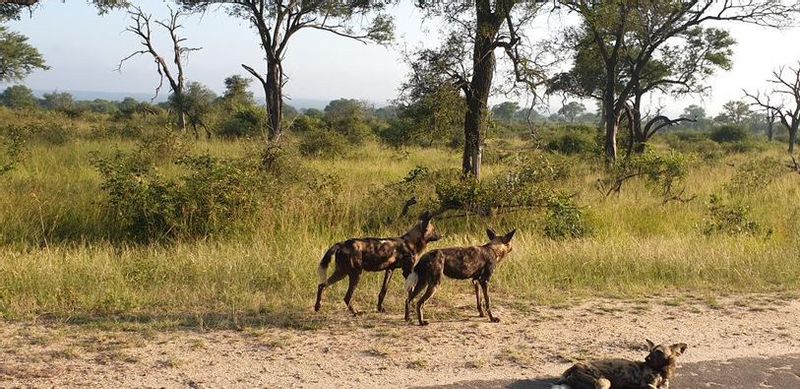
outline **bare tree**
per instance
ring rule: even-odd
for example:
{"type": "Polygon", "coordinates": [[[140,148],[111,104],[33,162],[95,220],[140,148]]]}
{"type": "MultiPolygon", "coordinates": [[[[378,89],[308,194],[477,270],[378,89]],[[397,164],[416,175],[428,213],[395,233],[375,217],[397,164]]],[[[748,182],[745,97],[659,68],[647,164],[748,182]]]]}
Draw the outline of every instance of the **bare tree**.
{"type": "Polygon", "coordinates": [[[775,88],[771,94],[785,97],[778,102],[771,102],[769,93],[762,96],[759,91],[754,94],[744,91],[745,95],[753,100],[753,104],[776,114],[781,123],[786,127],[789,132],[789,141],[788,152],[793,154],[795,145],[797,142],[798,129],[800,126],[800,60],[796,68],[787,67],[783,66],[772,72],[772,78],[767,82],[774,84],[775,88]]]}
{"type": "Polygon", "coordinates": [[[231,15],[247,19],[256,30],[265,56],[266,67],[265,73],[243,63],[243,68],[259,80],[265,93],[270,136],[273,142],[279,142],[282,134],[283,87],[287,81],[283,63],[291,39],[299,30],[310,29],[324,31],[365,43],[371,42],[386,43],[392,40],[394,29],[391,17],[381,12],[385,7],[383,2],[360,1],[354,2],[286,0],[233,0],[225,2],[206,0],[179,0],[187,7],[206,10],[210,6],[223,4],[231,15]]]}
{"type": "Polygon", "coordinates": [[[178,35],[178,30],[182,28],[179,20],[188,14],[180,10],[169,8],[170,16],[168,20],[153,20],[152,15],[145,12],[139,6],[131,6],[128,11],[132,23],[124,30],[140,37],[140,43],[145,49],[136,51],[122,59],[116,70],[121,71],[124,62],[139,55],[151,55],[154,61],[159,78],[159,83],[155,90],[154,100],[158,95],[166,77],[173,95],[171,100],[177,112],[178,124],[182,131],[186,131],[186,108],[184,103],[185,83],[185,75],[184,62],[190,52],[200,50],[198,47],[184,47],[185,38],[178,35]],[[163,27],[169,34],[172,44],[172,50],[171,55],[174,69],[170,67],[167,61],[155,48],[153,44],[153,33],[151,27],[151,22],[163,27]]]}
{"type": "MultiPolygon", "coordinates": [[[[772,95],[768,93],[764,93],[763,97],[761,96],[761,92],[757,92],[754,99],[757,100],[749,105],[757,107],[763,112],[766,125],[766,134],[769,141],[772,141],[774,137],[774,126],[779,120],[780,112],[783,106],[774,104],[772,100],[772,95]]],[[[745,94],[753,99],[753,96],[748,95],[745,90],[745,94]]]]}

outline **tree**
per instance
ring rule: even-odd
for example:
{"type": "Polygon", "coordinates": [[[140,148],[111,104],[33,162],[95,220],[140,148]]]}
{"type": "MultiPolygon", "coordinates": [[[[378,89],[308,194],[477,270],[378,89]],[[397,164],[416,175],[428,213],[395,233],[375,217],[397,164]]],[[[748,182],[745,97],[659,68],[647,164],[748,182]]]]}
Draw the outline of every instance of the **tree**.
{"type": "Polygon", "coordinates": [[[518,102],[507,101],[492,107],[492,115],[494,119],[504,122],[509,123],[513,121],[516,113],[520,108],[518,102]]]}
{"type": "Polygon", "coordinates": [[[170,96],[171,105],[175,106],[181,104],[192,128],[195,139],[199,139],[198,125],[205,128],[207,140],[211,138],[211,133],[205,122],[205,117],[211,112],[214,103],[217,99],[217,95],[211,90],[204,85],[198,82],[189,82],[186,87],[181,103],[174,101],[175,93],[170,96]]]}
{"type": "Polygon", "coordinates": [[[44,93],[42,101],[42,106],[47,109],[65,112],[69,111],[75,108],[75,102],[73,97],[70,93],[66,92],[54,92],[50,93],[44,93]]]}
{"type": "Polygon", "coordinates": [[[691,128],[695,130],[699,130],[707,128],[709,124],[709,120],[703,107],[693,104],[684,108],[683,113],[679,116],[682,118],[690,119],[686,125],[691,128]]]}
{"type": "Polygon", "coordinates": [[[798,139],[798,129],[800,126],[800,60],[796,68],[787,68],[783,66],[772,72],[772,78],[767,81],[774,85],[774,89],[771,93],[764,96],[759,92],[754,94],[744,91],[746,97],[752,99],[754,104],[766,110],[775,112],[779,120],[787,129],[789,133],[789,141],[788,152],[793,155],[795,145],[798,139]],[[773,102],[770,97],[771,94],[783,98],[773,102]]]}
{"type": "Polygon", "coordinates": [[[38,107],[38,101],[31,89],[23,85],[16,85],[6,88],[0,95],[0,104],[9,108],[20,109],[33,108],[38,107]]]}
{"type": "Polygon", "coordinates": [[[455,1],[417,3],[428,15],[441,17],[448,29],[439,48],[419,50],[412,60],[412,72],[407,86],[432,81],[431,90],[446,90],[448,85],[453,86],[462,94],[467,109],[464,115],[464,151],[462,155],[462,173],[480,179],[480,172],[484,133],[488,119],[488,99],[492,89],[497,59],[494,50],[502,50],[510,63],[510,78],[512,87],[522,84],[528,92],[534,92],[544,81],[541,70],[536,63],[539,56],[527,54],[522,33],[538,13],[541,6],[538,2],[519,2],[511,0],[477,0],[473,2],[455,1]]]}
{"type": "Polygon", "coordinates": [[[780,0],[733,0],[722,2],[707,0],[615,0],[611,1],[561,0],[560,4],[581,17],[581,26],[569,31],[567,42],[576,53],[575,66],[564,84],[602,101],[605,130],[605,151],[608,162],[613,163],[617,157],[616,137],[623,114],[631,120],[632,137],[646,136],[649,132],[642,130],[641,109],[637,109],[643,95],[651,90],[668,91],[675,93],[692,93],[702,89],[702,83],[715,68],[728,68],[732,38],[723,30],[703,27],[711,22],[736,21],[775,27],[789,25],[797,10],[791,5],[784,5],[780,0]]]}
{"type": "Polygon", "coordinates": [[[37,69],[47,70],[49,67],[45,65],[45,61],[37,49],[27,43],[28,38],[20,34],[7,30],[5,26],[0,26],[0,82],[20,81],[37,69]]]}
{"type": "Polygon", "coordinates": [[[752,115],[752,111],[750,109],[750,105],[742,101],[736,101],[732,100],[727,102],[722,106],[721,120],[736,125],[741,125],[752,115]]]}
{"type": "Polygon", "coordinates": [[[779,122],[780,111],[774,107],[771,94],[765,94],[763,100],[764,104],[763,106],[756,103],[752,103],[751,106],[758,108],[761,112],[762,118],[765,124],[765,131],[769,141],[772,141],[774,137],[774,125],[779,122]]]}
{"type": "Polygon", "coordinates": [[[265,72],[261,72],[248,65],[242,64],[242,67],[259,80],[265,93],[270,137],[273,142],[279,142],[282,134],[283,88],[287,80],[283,66],[283,60],[291,39],[298,31],[312,29],[324,31],[365,43],[369,42],[386,43],[392,40],[394,29],[392,19],[383,12],[385,6],[383,2],[370,2],[364,1],[352,2],[285,0],[234,0],[224,3],[208,0],[181,0],[185,6],[202,9],[223,4],[233,16],[246,18],[257,32],[265,56],[266,68],[265,72]]]}
{"type": "Polygon", "coordinates": [[[557,113],[565,118],[569,122],[574,122],[577,116],[583,114],[586,110],[585,105],[581,103],[576,101],[572,101],[572,102],[565,104],[559,109],[557,113]]]}
{"type": "Polygon", "coordinates": [[[144,49],[135,51],[121,60],[117,70],[121,71],[122,66],[124,62],[139,55],[147,54],[151,56],[156,64],[156,69],[159,76],[159,83],[155,90],[154,100],[157,97],[166,77],[173,96],[170,100],[177,113],[178,125],[184,132],[186,128],[186,109],[184,100],[185,86],[185,78],[183,62],[191,51],[197,51],[201,48],[187,47],[182,44],[187,40],[178,35],[178,30],[182,28],[179,20],[187,14],[169,7],[170,15],[169,19],[161,21],[157,20],[152,22],[162,27],[169,33],[172,42],[171,55],[175,67],[173,70],[164,58],[154,47],[151,25],[152,15],[145,13],[139,6],[131,6],[128,11],[132,23],[124,30],[137,36],[144,49]]]}
{"type": "Polygon", "coordinates": [[[225,102],[233,106],[240,105],[252,106],[256,104],[253,94],[249,89],[249,86],[252,81],[252,79],[237,75],[233,75],[228,77],[224,80],[225,88],[222,98],[225,102]]]}
{"type": "Polygon", "coordinates": [[[366,121],[366,107],[365,103],[354,99],[339,98],[341,99],[331,100],[324,110],[324,118],[329,128],[344,135],[353,143],[361,143],[365,137],[369,135],[370,129],[366,121]]]}

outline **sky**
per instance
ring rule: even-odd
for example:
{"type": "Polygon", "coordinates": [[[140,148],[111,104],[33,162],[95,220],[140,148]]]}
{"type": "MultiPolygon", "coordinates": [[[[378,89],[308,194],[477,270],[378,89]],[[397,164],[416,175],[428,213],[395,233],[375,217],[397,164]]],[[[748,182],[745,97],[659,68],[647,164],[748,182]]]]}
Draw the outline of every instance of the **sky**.
{"type": "MultiPolygon", "coordinates": [[[[124,31],[128,21],[124,11],[115,11],[98,17],[96,9],[80,0],[47,0],[29,17],[7,23],[8,27],[29,37],[29,42],[42,53],[50,67],[48,71],[37,71],[21,83],[37,91],[94,91],[152,95],[158,79],[152,59],[143,55],[125,63],[121,72],[114,71],[121,59],[139,48],[137,37],[124,31]]],[[[286,97],[297,100],[328,100],[344,97],[369,101],[379,106],[396,97],[408,70],[403,60],[402,49],[435,44],[438,28],[434,21],[423,22],[421,14],[407,1],[391,10],[395,18],[397,40],[391,46],[368,45],[321,31],[303,30],[293,37],[284,64],[289,80],[285,88],[286,97]]],[[[666,113],[677,114],[688,104],[698,104],[714,115],[726,101],[743,98],[742,89],[753,90],[767,88],[766,80],[777,66],[797,64],[800,57],[800,29],[779,31],[756,26],[729,23],[724,25],[736,39],[732,70],[717,74],[707,81],[712,90],[705,96],[686,98],[656,97],[649,102],[653,106],[663,106],[666,113]]],[[[190,55],[186,68],[187,78],[205,84],[218,93],[222,92],[224,78],[233,74],[247,75],[240,65],[244,63],[263,70],[263,56],[255,33],[244,20],[234,18],[221,11],[191,16],[183,24],[182,35],[187,38],[187,45],[203,49],[190,55]]],[[[529,33],[533,39],[547,39],[561,21],[548,17],[529,33]]],[[[159,0],[144,0],[136,3],[158,19],[168,15],[167,2],[159,0]]],[[[551,111],[557,110],[562,98],[553,98],[548,106],[551,111]]],[[[490,103],[498,103],[508,98],[495,95],[490,103]]],[[[154,39],[167,44],[168,35],[164,34],[154,39]]],[[[264,93],[253,84],[256,97],[264,93]]],[[[162,89],[163,97],[169,92],[162,89]]]]}

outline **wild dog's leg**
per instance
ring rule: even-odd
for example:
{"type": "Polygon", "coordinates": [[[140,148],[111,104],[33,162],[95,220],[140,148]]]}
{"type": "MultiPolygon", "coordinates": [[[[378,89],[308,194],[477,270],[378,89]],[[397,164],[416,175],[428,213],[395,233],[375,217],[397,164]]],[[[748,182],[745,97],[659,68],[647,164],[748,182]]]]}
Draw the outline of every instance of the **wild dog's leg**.
{"type": "Polygon", "coordinates": [[[388,289],[388,286],[392,277],[394,269],[386,270],[382,288],[379,294],[378,299],[377,308],[378,312],[385,312],[385,309],[383,305],[384,299],[388,289]]]}
{"type": "Polygon", "coordinates": [[[404,319],[407,321],[411,321],[411,308],[413,299],[417,297],[420,292],[427,286],[427,280],[420,278],[414,288],[410,291],[409,291],[405,306],[405,314],[404,319]]]}
{"type": "Polygon", "coordinates": [[[474,287],[476,299],[476,304],[479,317],[484,317],[485,315],[482,307],[480,295],[479,282],[476,278],[472,280],[474,287]]]}
{"type": "Polygon", "coordinates": [[[422,326],[428,325],[430,323],[424,320],[423,307],[425,303],[436,291],[438,287],[438,282],[434,281],[431,282],[426,291],[420,299],[417,304],[417,312],[419,324],[422,326]]]}
{"type": "Polygon", "coordinates": [[[610,383],[607,379],[599,378],[599,379],[583,370],[579,365],[575,365],[567,371],[559,382],[559,383],[568,385],[570,389],[611,389],[610,383]]]}
{"type": "Polygon", "coordinates": [[[491,303],[490,298],[488,292],[488,284],[491,277],[494,271],[496,264],[493,262],[489,262],[484,269],[479,279],[480,284],[483,292],[486,307],[485,307],[491,322],[498,322],[501,320],[494,316],[491,309],[491,303]]]}
{"type": "Polygon", "coordinates": [[[333,274],[327,279],[325,283],[322,283],[318,285],[317,297],[315,305],[315,311],[319,311],[321,307],[321,300],[324,289],[343,279],[347,274],[346,272],[342,271],[337,267],[333,274]]]}
{"type": "Polygon", "coordinates": [[[349,275],[349,286],[344,298],[344,301],[350,311],[355,317],[359,314],[354,308],[351,303],[351,301],[354,291],[358,284],[360,279],[361,274],[361,270],[352,270],[349,275]]]}

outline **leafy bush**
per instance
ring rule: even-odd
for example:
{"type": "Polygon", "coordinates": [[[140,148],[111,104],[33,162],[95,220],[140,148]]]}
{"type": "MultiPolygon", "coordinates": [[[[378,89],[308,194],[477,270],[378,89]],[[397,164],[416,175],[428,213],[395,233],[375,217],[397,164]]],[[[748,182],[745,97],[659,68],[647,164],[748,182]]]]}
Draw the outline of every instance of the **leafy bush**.
{"type": "Polygon", "coordinates": [[[102,188],[107,196],[106,207],[127,237],[142,242],[159,241],[163,239],[199,238],[231,232],[243,227],[245,221],[252,216],[258,204],[261,181],[257,164],[244,160],[228,160],[204,156],[179,158],[176,162],[185,172],[172,180],[163,177],[153,166],[143,162],[137,156],[119,152],[110,158],[95,158],[93,162],[103,177],[102,188]]]}
{"type": "Polygon", "coordinates": [[[326,124],[321,117],[315,116],[301,115],[294,119],[291,127],[291,131],[299,134],[303,134],[324,129],[326,128],[326,124]]]}
{"type": "Polygon", "coordinates": [[[299,150],[303,156],[315,156],[327,158],[343,156],[347,154],[350,148],[347,138],[338,132],[326,130],[314,130],[304,135],[299,144],[299,150]]]}
{"type": "Polygon", "coordinates": [[[596,144],[594,135],[581,132],[568,132],[558,136],[550,141],[546,146],[547,150],[569,155],[574,154],[584,154],[594,152],[598,149],[598,145],[596,144]]]}
{"type": "Polygon", "coordinates": [[[702,232],[706,235],[710,235],[719,233],[731,235],[756,235],[761,229],[757,222],[753,221],[750,216],[750,208],[740,202],[726,203],[718,195],[711,195],[707,212],[707,218],[702,232]]]}
{"type": "Polygon", "coordinates": [[[674,150],[679,152],[696,154],[700,158],[707,161],[712,161],[720,159],[724,154],[725,150],[720,144],[709,139],[705,134],[697,132],[676,134],[678,136],[669,136],[665,137],[668,145],[674,150]],[[683,136],[683,134],[690,134],[693,136],[683,136]]]}
{"type": "Polygon", "coordinates": [[[711,132],[710,137],[714,142],[723,143],[740,142],[749,138],[750,134],[746,129],[740,126],[728,125],[724,125],[714,128],[711,132]]]}
{"type": "Polygon", "coordinates": [[[0,175],[3,175],[13,169],[15,165],[21,161],[27,149],[26,146],[26,142],[21,130],[17,127],[10,127],[1,132],[0,133],[0,175]]]}
{"type": "Polygon", "coordinates": [[[577,206],[572,199],[565,197],[555,198],[548,204],[548,214],[543,227],[543,231],[546,236],[552,239],[577,238],[584,237],[591,234],[592,230],[586,219],[583,209],[577,206]]]}
{"type": "Polygon", "coordinates": [[[783,168],[780,161],[772,157],[766,157],[761,159],[748,161],[739,166],[730,181],[725,187],[728,192],[732,194],[747,194],[756,192],[765,188],[783,173],[783,168]]]}
{"type": "Polygon", "coordinates": [[[264,110],[254,106],[240,106],[228,120],[224,121],[217,133],[223,138],[256,137],[262,133],[266,119],[264,110]]]}
{"type": "Polygon", "coordinates": [[[672,200],[687,200],[682,198],[685,192],[684,182],[688,172],[688,166],[691,161],[690,157],[680,153],[674,152],[667,155],[661,155],[651,152],[633,156],[617,163],[607,172],[606,176],[598,180],[599,189],[607,195],[620,192],[625,182],[637,178],[643,178],[651,189],[658,192],[664,202],[672,200]]]}

